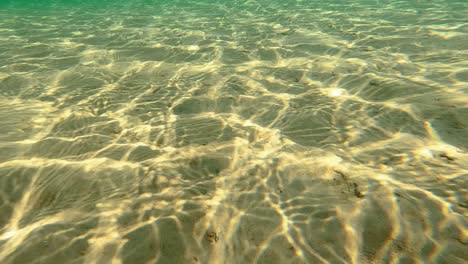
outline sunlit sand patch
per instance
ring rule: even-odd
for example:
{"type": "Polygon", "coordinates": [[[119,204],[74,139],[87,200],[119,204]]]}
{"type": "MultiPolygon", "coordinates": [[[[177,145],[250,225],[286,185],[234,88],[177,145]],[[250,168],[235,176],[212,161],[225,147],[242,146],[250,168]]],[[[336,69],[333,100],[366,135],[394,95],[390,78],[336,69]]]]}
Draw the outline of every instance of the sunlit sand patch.
{"type": "Polygon", "coordinates": [[[0,235],[0,240],[7,240],[13,237],[17,234],[17,231],[15,230],[11,230],[6,232],[1,236],[0,235]]]}
{"type": "Polygon", "coordinates": [[[114,31],[125,29],[126,28],[122,25],[115,25],[111,27],[108,29],[114,31]]]}
{"type": "Polygon", "coordinates": [[[459,32],[440,31],[432,31],[431,30],[430,35],[440,37],[446,40],[447,40],[458,37],[463,37],[468,38],[468,34],[459,32]]]}
{"type": "Polygon", "coordinates": [[[0,72],[0,79],[3,79],[9,77],[7,76],[11,76],[9,74],[2,72],[0,72]]]}
{"type": "Polygon", "coordinates": [[[187,47],[187,50],[192,51],[197,51],[201,48],[197,45],[191,45],[187,47]]]}
{"type": "Polygon", "coordinates": [[[325,94],[331,97],[337,97],[335,98],[345,97],[349,95],[345,89],[337,88],[330,88],[328,89],[323,89],[325,90],[325,94]]]}
{"type": "Polygon", "coordinates": [[[67,39],[63,39],[63,41],[58,44],[66,48],[76,48],[80,46],[81,45],[77,43],[72,41],[73,40],[67,39]]]}
{"type": "Polygon", "coordinates": [[[51,122],[56,116],[52,112],[56,110],[50,103],[37,101],[28,101],[26,104],[25,101],[19,99],[13,100],[4,100],[0,99],[0,104],[3,104],[0,108],[0,123],[3,129],[3,136],[10,134],[12,138],[15,134],[16,140],[19,144],[24,140],[32,142],[39,139],[48,133],[48,129],[50,129],[51,122]],[[23,121],[28,120],[28,123],[23,121]]]}
{"type": "Polygon", "coordinates": [[[420,155],[426,158],[433,158],[434,154],[433,153],[430,149],[424,148],[419,151],[420,155]]]}

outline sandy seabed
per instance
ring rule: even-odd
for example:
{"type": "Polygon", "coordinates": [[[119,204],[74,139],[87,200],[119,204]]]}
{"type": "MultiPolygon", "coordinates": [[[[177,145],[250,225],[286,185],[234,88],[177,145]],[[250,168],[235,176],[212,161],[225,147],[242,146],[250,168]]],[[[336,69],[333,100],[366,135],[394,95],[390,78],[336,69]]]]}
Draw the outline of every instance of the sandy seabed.
{"type": "Polygon", "coordinates": [[[105,7],[88,5],[30,8],[0,8],[0,263],[300,263],[466,263],[468,259],[468,178],[468,4],[461,1],[285,1],[175,1],[171,3],[144,1],[105,7]]]}

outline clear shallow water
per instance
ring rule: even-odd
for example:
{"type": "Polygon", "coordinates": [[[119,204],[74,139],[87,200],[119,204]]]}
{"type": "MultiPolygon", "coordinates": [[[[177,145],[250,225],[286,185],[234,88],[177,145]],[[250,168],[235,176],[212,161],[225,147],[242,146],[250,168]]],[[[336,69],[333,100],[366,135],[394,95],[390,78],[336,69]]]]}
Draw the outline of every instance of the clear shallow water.
{"type": "Polygon", "coordinates": [[[462,263],[467,260],[467,208],[468,33],[467,4],[462,1],[302,1],[161,1],[47,2],[35,3],[6,1],[0,7],[0,263],[462,263]]]}

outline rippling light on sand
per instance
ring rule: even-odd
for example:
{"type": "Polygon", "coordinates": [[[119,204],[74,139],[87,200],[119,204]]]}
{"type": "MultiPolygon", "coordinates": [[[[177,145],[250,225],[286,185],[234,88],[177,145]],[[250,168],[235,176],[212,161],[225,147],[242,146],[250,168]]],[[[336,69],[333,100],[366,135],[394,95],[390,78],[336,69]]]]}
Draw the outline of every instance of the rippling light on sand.
{"type": "Polygon", "coordinates": [[[432,158],[433,156],[433,152],[431,150],[427,149],[422,149],[420,152],[422,156],[426,157],[427,158],[432,158]]]}
{"type": "Polygon", "coordinates": [[[463,0],[406,1],[194,0],[162,1],[158,0],[60,1],[29,1],[0,1],[0,264],[96,263],[217,264],[243,263],[300,264],[440,263],[459,264],[468,258],[467,220],[468,82],[468,18],[463,0]],[[17,8],[19,2],[32,6],[17,8]]]}
{"type": "Polygon", "coordinates": [[[13,230],[5,232],[1,237],[0,235],[0,240],[5,240],[10,238],[14,236],[15,236],[16,232],[15,230],[13,230]]]}
{"type": "Polygon", "coordinates": [[[342,96],[344,94],[344,90],[342,89],[334,88],[336,89],[332,89],[330,92],[330,95],[334,97],[342,96]]]}

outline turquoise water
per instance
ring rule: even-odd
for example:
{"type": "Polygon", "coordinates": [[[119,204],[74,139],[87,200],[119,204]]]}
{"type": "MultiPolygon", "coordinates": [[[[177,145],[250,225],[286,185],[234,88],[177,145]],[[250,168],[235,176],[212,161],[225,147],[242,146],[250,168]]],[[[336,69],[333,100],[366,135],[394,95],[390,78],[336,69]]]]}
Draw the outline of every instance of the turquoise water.
{"type": "Polygon", "coordinates": [[[468,259],[467,214],[468,162],[468,3],[464,1],[291,1],[261,0],[237,1],[75,1],[1,1],[0,6],[0,263],[356,263],[465,263],[468,259]]]}

